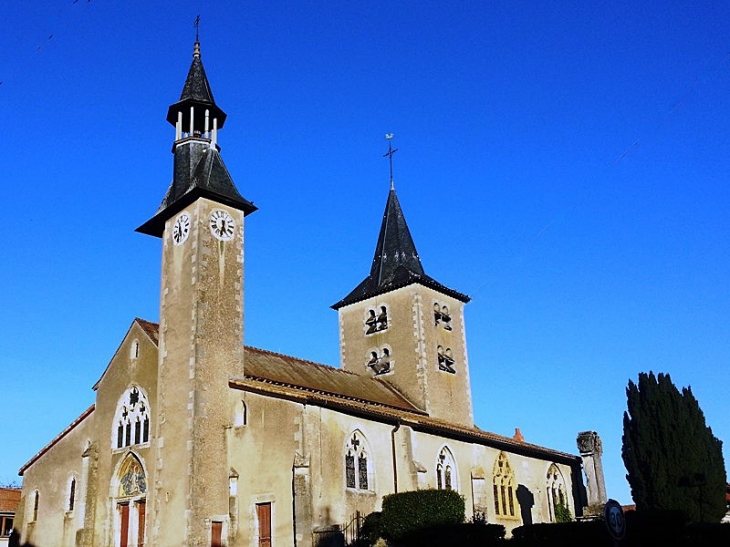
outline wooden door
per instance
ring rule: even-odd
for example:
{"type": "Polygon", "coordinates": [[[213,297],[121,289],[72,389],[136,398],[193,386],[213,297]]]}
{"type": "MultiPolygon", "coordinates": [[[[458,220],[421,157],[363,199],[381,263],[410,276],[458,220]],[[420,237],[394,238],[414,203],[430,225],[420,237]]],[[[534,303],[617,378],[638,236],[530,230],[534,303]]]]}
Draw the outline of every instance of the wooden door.
{"type": "Polygon", "coordinates": [[[125,503],[118,506],[120,514],[120,539],[119,543],[120,547],[128,547],[129,523],[129,504],[125,503]]]}
{"type": "Polygon", "coordinates": [[[257,504],[259,547],[271,547],[271,503],[263,503],[261,504],[257,504]]]}
{"type": "Polygon", "coordinates": [[[211,547],[223,547],[222,538],[222,522],[218,521],[212,521],[211,538],[211,547]]]}
{"type": "Polygon", "coordinates": [[[139,500],[136,504],[138,520],[137,539],[137,547],[144,547],[145,530],[146,518],[146,500],[139,500]]]}

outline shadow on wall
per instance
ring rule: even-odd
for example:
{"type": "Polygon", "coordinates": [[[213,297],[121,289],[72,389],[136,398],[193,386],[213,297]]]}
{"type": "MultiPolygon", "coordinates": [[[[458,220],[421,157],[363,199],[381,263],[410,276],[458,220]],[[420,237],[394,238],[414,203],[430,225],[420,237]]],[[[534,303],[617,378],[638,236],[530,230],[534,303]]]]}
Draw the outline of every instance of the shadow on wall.
{"type": "Polygon", "coordinates": [[[20,534],[17,529],[13,529],[8,539],[8,547],[33,547],[35,546],[29,543],[25,543],[21,545],[20,540],[20,534]]]}
{"type": "Polygon", "coordinates": [[[535,503],[535,498],[531,491],[525,485],[519,484],[516,490],[516,495],[520,510],[522,522],[523,525],[529,525],[533,524],[532,515],[532,508],[535,503]]]}

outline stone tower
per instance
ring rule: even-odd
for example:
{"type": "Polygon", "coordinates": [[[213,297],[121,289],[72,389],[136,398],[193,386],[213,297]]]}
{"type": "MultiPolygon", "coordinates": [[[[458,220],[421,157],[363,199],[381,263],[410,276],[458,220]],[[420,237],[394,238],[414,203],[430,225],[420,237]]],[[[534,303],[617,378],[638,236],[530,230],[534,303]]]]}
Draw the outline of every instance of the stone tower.
{"type": "Polygon", "coordinates": [[[391,383],[413,402],[432,416],[468,426],[473,426],[473,417],[464,321],[464,306],[469,300],[468,296],[448,288],[426,274],[421,263],[391,180],[391,184],[370,273],[352,292],[332,307],[339,312],[341,358],[343,369],[359,374],[369,374],[391,383]]]}
{"type": "Polygon", "coordinates": [[[168,108],[167,121],[175,126],[174,169],[172,182],[156,214],[136,231],[162,238],[162,266],[160,310],[158,377],[158,408],[154,409],[156,441],[154,484],[149,485],[150,498],[148,538],[150,544],[159,546],[210,545],[212,529],[227,531],[229,510],[228,467],[224,429],[230,422],[228,407],[228,378],[243,373],[243,257],[244,217],[257,209],[237,191],[219,153],[217,134],[227,117],[215,102],[200,57],[200,44],[196,42],[191,66],[179,101],[168,108]]]}

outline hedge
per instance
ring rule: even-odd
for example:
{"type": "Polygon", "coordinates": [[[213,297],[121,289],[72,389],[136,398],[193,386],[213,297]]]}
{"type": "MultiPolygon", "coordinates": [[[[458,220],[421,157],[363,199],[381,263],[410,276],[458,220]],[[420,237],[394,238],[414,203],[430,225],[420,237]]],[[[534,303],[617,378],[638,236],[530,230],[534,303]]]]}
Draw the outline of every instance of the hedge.
{"type": "Polygon", "coordinates": [[[463,523],[465,514],[465,505],[464,498],[455,491],[447,490],[419,490],[388,495],[383,498],[381,524],[383,538],[397,540],[402,539],[418,531],[440,525],[453,525],[463,523]]]}

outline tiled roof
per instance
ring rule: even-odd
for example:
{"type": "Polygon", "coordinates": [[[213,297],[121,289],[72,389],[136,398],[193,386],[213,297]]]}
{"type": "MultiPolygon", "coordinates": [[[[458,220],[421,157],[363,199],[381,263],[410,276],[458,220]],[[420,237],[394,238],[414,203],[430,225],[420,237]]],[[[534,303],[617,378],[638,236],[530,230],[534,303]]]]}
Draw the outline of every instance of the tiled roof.
{"type": "Polygon", "coordinates": [[[352,291],[343,299],[331,307],[335,309],[390,291],[416,283],[429,287],[463,302],[468,302],[470,298],[441,284],[425,273],[396,194],[394,188],[391,187],[385,209],[370,274],[352,291]]]}
{"type": "Polygon", "coordinates": [[[245,377],[259,382],[292,387],[308,392],[332,395],[348,400],[359,401],[365,404],[371,404],[418,413],[423,413],[393,387],[384,381],[366,376],[362,376],[325,365],[251,347],[245,347],[244,368],[245,377]]]}
{"type": "MultiPolygon", "coordinates": [[[[229,384],[232,388],[328,408],[350,414],[363,416],[388,423],[407,425],[415,430],[506,450],[574,465],[581,459],[577,456],[528,443],[517,439],[488,432],[476,427],[466,427],[430,417],[414,405],[403,395],[386,381],[353,373],[322,364],[252,347],[246,346],[244,350],[244,378],[230,378],[229,384]]],[[[91,413],[95,410],[93,405],[21,468],[20,475],[91,413]]],[[[138,318],[134,319],[157,345],[159,325],[138,318]]]]}
{"type": "Polygon", "coordinates": [[[420,411],[411,411],[340,395],[252,377],[247,376],[240,379],[232,378],[228,383],[233,388],[281,398],[301,403],[324,407],[350,414],[364,416],[376,420],[394,424],[406,425],[418,431],[507,450],[512,452],[534,456],[570,464],[578,463],[580,457],[488,432],[476,427],[466,427],[430,417],[420,411]]]}
{"type": "Polygon", "coordinates": [[[135,322],[139,324],[144,331],[157,346],[159,342],[159,325],[139,318],[135,318],[135,322]]]}
{"type": "Polygon", "coordinates": [[[0,512],[6,513],[10,512],[14,513],[19,503],[21,496],[21,488],[10,488],[0,487],[0,512]]]}
{"type": "MultiPolygon", "coordinates": [[[[245,351],[244,378],[230,378],[229,385],[234,388],[282,398],[302,403],[329,407],[346,413],[364,415],[378,420],[409,425],[415,429],[467,441],[572,464],[580,460],[578,456],[488,432],[476,427],[466,427],[430,417],[407,400],[405,396],[388,383],[379,379],[355,374],[326,365],[260,349],[246,346],[245,351]]],[[[159,325],[148,322],[149,328],[156,329],[159,325]]]]}

